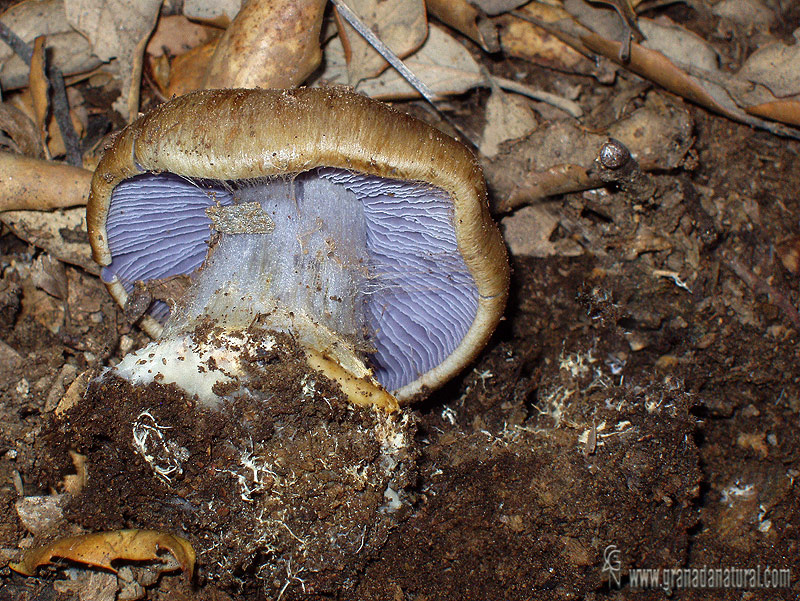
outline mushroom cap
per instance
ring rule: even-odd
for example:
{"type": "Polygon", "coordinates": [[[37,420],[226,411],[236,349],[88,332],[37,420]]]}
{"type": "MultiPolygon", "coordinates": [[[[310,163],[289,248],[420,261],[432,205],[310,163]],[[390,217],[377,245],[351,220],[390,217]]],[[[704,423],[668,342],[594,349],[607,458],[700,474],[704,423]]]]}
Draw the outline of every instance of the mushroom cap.
{"type": "MultiPolygon", "coordinates": [[[[184,178],[232,181],[299,173],[322,167],[427,185],[442,189],[452,202],[452,216],[457,247],[477,289],[477,309],[464,337],[442,361],[393,392],[400,401],[414,400],[449,380],[482,350],[503,313],[508,292],[509,270],[504,242],[489,213],[483,176],[475,157],[465,146],[433,127],[388,106],[339,87],[316,89],[306,88],[287,90],[210,90],[194,92],[161,105],[120,132],[100,162],[94,174],[87,209],[87,225],[94,258],[101,266],[110,265],[113,259],[107,232],[107,220],[114,190],[121,182],[146,173],[168,172],[184,178]]],[[[128,295],[118,280],[107,283],[118,302],[124,304],[128,295]]]]}

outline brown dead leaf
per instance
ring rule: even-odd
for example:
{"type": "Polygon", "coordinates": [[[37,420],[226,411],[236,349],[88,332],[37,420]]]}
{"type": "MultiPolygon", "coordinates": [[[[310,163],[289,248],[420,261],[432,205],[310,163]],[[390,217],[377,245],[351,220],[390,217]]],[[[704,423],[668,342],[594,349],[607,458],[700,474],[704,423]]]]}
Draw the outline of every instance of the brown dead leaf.
{"type": "Polygon", "coordinates": [[[183,15],[171,15],[160,18],[155,30],[146,47],[146,51],[150,56],[157,57],[162,56],[166,53],[170,56],[177,56],[220,36],[223,31],[219,28],[192,22],[183,15]]]}
{"type": "Polygon", "coordinates": [[[507,141],[521,138],[533,132],[537,126],[537,121],[528,101],[520,96],[505,93],[495,86],[487,103],[485,117],[486,121],[482,135],[479,149],[482,154],[490,158],[496,156],[500,150],[500,144],[507,141]]]}
{"type": "Polygon", "coordinates": [[[68,291],[67,284],[66,269],[63,263],[55,259],[45,252],[33,261],[30,274],[33,285],[49,294],[55,298],[63,300],[67,298],[68,291]]]}
{"type": "MultiPolygon", "coordinates": [[[[404,64],[438,96],[462,93],[472,88],[491,85],[484,72],[466,48],[439,27],[432,24],[426,41],[418,51],[404,60],[404,64]]],[[[368,96],[384,100],[395,99],[418,98],[421,94],[393,68],[383,72],[380,76],[361,81],[355,89],[368,96]]],[[[582,110],[575,102],[508,79],[493,77],[491,82],[504,89],[553,105],[575,117],[582,115],[582,110]]],[[[325,51],[325,68],[318,76],[316,81],[325,84],[336,84],[347,85],[348,77],[343,48],[338,37],[334,37],[327,45],[325,51]]]]}
{"type": "MultiPolygon", "coordinates": [[[[607,58],[681,96],[729,118],[782,135],[800,138],[800,131],[758,117],[767,116],[771,119],[785,118],[790,124],[800,117],[800,113],[792,103],[771,104],[778,100],[766,85],[755,85],[740,74],[733,76],[719,68],[717,53],[711,44],[697,35],[663,17],[657,20],[639,19],[638,25],[647,38],[640,44],[631,44],[629,61],[620,60],[622,45],[619,41],[619,23],[608,19],[611,12],[597,9],[584,0],[566,0],[565,6],[576,19],[574,23],[560,24],[574,36],[570,42],[583,51],[588,50],[607,58]]],[[[792,66],[785,73],[778,69],[772,74],[768,64],[778,56],[786,57],[784,53],[788,47],[770,49],[759,64],[767,66],[753,70],[753,75],[763,77],[777,87],[793,84],[792,66]]]]}
{"type": "MultiPolygon", "coordinates": [[[[546,67],[579,74],[592,74],[596,68],[594,62],[545,29],[516,16],[505,15],[497,20],[501,27],[501,45],[505,53],[516,58],[520,58],[546,67]]],[[[527,5],[520,9],[519,13],[543,23],[556,23],[565,19],[570,19],[570,15],[561,8],[535,2],[527,5]]]]}
{"type": "MultiPolygon", "coordinates": [[[[70,449],[69,454],[75,468],[75,474],[65,474],[63,481],[64,491],[74,496],[78,495],[85,487],[88,480],[87,457],[70,449]]],[[[88,384],[88,376],[89,370],[87,370],[77,378],[82,381],[82,389],[81,396],[84,392],[88,384]]],[[[71,384],[69,391],[73,388],[71,384]]]]}
{"type": "MultiPolygon", "coordinates": [[[[88,386],[88,383],[91,376],[91,369],[84,371],[75,378],[69,386],[55,408],[55,415],[60,416],[73,407],[81,400],[88,386]]],[[[67,488],[68,492],[74,492],[68,488],[67,488]]],[[[65,477],[65,481],[69,476],[65,477]]]]}
{"type": "Polygon", "coordinates": [[[122,0],[64,0],[67,21],[91,42],[94,54],[106,62],[115,57],[118,61],[122,86],[122,94],[113,107],[124,116],[131,120],[138,116],[139,94],[139,85],[144,49],[159,15],[162,0],[140,0],[133,2],[122,0]]]}
{"type": "Polygon", "coordinates": [[[487,16],[467,0],[426,0],[426,5],[428,13],[440,21],[471,39],[488,52],[498,52],[500,47],[496,25],[487,16]]]}
{"type": "Polygon", "coordinates": [[[712,13],[717,16],[737,23],[748,28],[757,27],[767,31],[772,27],[777,25],[778,17],[777,13],[769,8],[760,0],[723,0],[712,7],[712,13]]]}
{"type": "Polygon", "coordinates": [[[11,569],[26,576],[32,576],[38,567],[51,563],[54,558],[68,559],[72,561],[106,569],[116,573],[116,569],[111,565],[115,561],[161,561],[160,551],[168,551],[178,562],[188,578],[192,578],[195,560],[195,551],[187,540],[179,536],[153,530],[119,530],[117,531],[101,532],[63,538],[25,553],[23,560],[19,563],[8,564],[11,569]]]}
{"type": "Polygon", "coordinates": [[[293,2],[274,2],[270,0],[252,0],[244,6],[220,40],[209,65],[204,85],[205,89],[242,87],[247,88],[290,88],[299,85],[315,70],[321,61],[320,32],[326,0],[304,0],[293,2]]]}
{"type": "Polygon", "coordinates": [[[28,496],[18,499],[14,505],[18,517],[25,529],[37,536],[45,534],[63,519],[63,495],[49,495],[45,496],[28,496]]]}
{"type": "MultiPolygon", "coordinates": [[[[48,59],[66,75],[86,72],[97,67],[102,62],[92,52],[90,42],[67,23],[64,6],[64,0],[26,0],[11,7],[0,16],[0,20],[17,35],[30,45],[37,36],[44,35],[48,39],[48,59]]],[[[0,44],[0,85],[4,91],[21,88],[28,85],[30,67],[5,44],[0,44]]]]}
{"type": "MultiPolygon", "coordinates": [[[[66,91],[70,108],[70,118],[73,127],[78,137],[82,137],[88,124],[88,113],[83,103],[83,97],[76,87],[68,87],[66,91]]],[[[47,147],[51,156],[60,156],[65,154],[66,150],[60,128],[51,110],[47,116],[47,147]]],[[[16,93],[9,98],[11,102],[32,120],[36,118],[36,110],[34,106],[31,88],[27,88],[16,93]]]]}
{"type": "Polygon", "coordinates": [[[116,575],[105,572],[96,572],[74,572],[68,574],[68,580],[58,580],[53,583],[53,589],[62,595],[68,595],[70,600],[76,598],[80,601],[121,601],[125,599],[141,599],[142,596],[123,597],[118,595],[118,579],[116,575]]]}
{"type": "MultiPolygon", "coordinates": [[[[632,44],[630,61],[624,65],[628,69],[691,101],[732,119],[779,134],[797,138],[800,134],[797,130],[754,117],[738,106],[729,92],[743,84],[718,72],[704,72],[695,67],[687,66],[691,74],[671,61],[662,53],[637,44],[632,44]],[[702,79],[692,74],[705,75],[702,79]]],[[[581,37],[582,44],[593,51],[615,61],[620,49],[620,44],[603,38],[592,32],[581,37]]],[[[645,30],[644,20],[640,20],[640,26],[645,30]]]]}
{"type": "Polygon", "coordinates": [[[195,21],[218,24],[225,20],[229,23],[236,17],[241,8],[242,0],[184,0],[183,5],[183,13],[186,17],[195,21]]]}
{"type": "MultiPolygon", "coordinates": [[[[427,24],[424,1],[420,0],[346,0],[345,4],[369,27],[386,46],[400,58],[406,57],[420,47],[427,37],[427,24]]],[[[349,83],[354,86],[361,80],[377,76],[389,66],[388,62],[348,23],[336,11],[336,15],[340,38],[344,49],[348,68],[349,83]]]]}
{"type": "Polygon", "coordinates": [[[694,123],[686,106],[679,100],[670,100],[668,96],[659,92],[651,92],[646,96],[644,105],[610,125],[606,131],[607,136],[620,141],[629,149],[644,171],[668,171],[680,167],[694,142],[693,134],[694,123]]]}
{"type": "Polygon", "coordinates": [[[758,49],[749,56],[737,74],[740,78],[767,88],[776,99],[783,99],[800,96],[800,28],[794,32],[795,42],[792,46],[780,42],[767,45],[758,49]]]}
{"type": "Polygon", "coordinates": [[[766,119],[777,121],[800,127],[800,101],[796,100],[778,100],[747,107],[745,109],[749,114],[766,119]]]}
{"type": "Polygon", "coordinates": [[[49,84],[45,70],[45,36],[38,36],[35,41],[31,60],[29,80],[29,86],[34,112],[34,118],[47,159],[51,156],[47,144],[48,93],[49,84]]]}
{"type": "MultiPolygon", "coordinates": [[[[427,40],[418,51],[404,60],[405,65],[436,94],[441,96],[462,93],[486,81],[477,63],[463,46],[437,26],[431,24],[427,40]]],[[[419,96],[418,91],[393,69],[384,71],[379,77],[361,81],[356,87],[356,90],[369,96],[384,99],[413,98],[419,96]]],[[[337,37],[329,42],[325,49],[326,67],[320,78],[330,83],[348,85],[348,73],[341,40],[337,37]]]]}
{"type": "Polygon", "coordinates": [[[620,140],[645,170],[668,170],[677,168],[684,159],[693,142],[691,134],[693,126],[689,113],[678,103],[667,102],[659,92],[647,96],[645,105],[613,124],[605,131],[591,131],[567,121],[558,121],[546,125],[493,159],[483,162],[497,202],[496,210],[502,213],[551,195],[579,191],[604,185],[594,167],[600,149],[610,136],[620,140]]]}
{"type": "Polygon", "coordinates": [[[164,92],[165,96],[169,98],[182,95],[194,90],[203,89],[208,66],[216,50],[218,40],[213,40],[174,58],[170,65],[168,83],[164,92]]]}
{"type": "MultiPolygon", "coordinates": [[[[29,157],[40,159],[43,155],[43,147],[35,125],[31,119],[19,108],[9,103],[3,102],[0,106],[0,128],[10,139],[12,150],[29,157]]],[[[3,142],[8,144],[8,140],[3,142]]]]}
{"type": "Polygon", "coordinates": [[[530,0],[472,0],[472,2],[488,15],[493,16],[508,12],[528,3],[530,0]]]}
{"type": "Polygon", "coordinates": [[[180,15],[174,15],[161,18],[147,46],[148,74],[161,92],[167,98],[184,94],[193,90],[202,89],[208,66],[219,39],[224,33],[224,29],[212,26],[195,23],[180,15]]]}
{"type": "Polygon", "coordinates": [[[52,212],[34,211],[7,211],[0,214],[0,220],[11,229],[14,234],[25,241],[45,250],[61,261],[81,267],[90,273],[99,275],[99,268],[92,258],[88,243],[88,234],[86,233],[85,208],[79,207],[72,209],[60,210],[52,212]]]}
{"type": "Polygon", "coordinates": [[[537,257],[562,256],[573,257],[582,255],[584,251],[579,244],[570,238],[564,238],[554,241],[550,240],[559,224],[559,218],[541,204],[523,208],[512,215],[503,218],[501,224],[505,239],[513,256],[528,256],[537,257]]]}

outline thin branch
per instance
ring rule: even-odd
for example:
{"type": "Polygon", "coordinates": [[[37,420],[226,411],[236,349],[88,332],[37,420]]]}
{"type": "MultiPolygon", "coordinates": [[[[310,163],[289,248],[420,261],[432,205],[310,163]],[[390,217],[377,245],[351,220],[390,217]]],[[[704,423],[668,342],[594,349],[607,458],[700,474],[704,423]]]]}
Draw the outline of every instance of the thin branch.
{"type": "Polygon", "coordinates": [[[399,72],[430,104],[434,105],[435,93],[411,71],[395,53],[384,44],[342,0],[331,0],[340,14],[373,48],[399,72]]]}
{"type": "Polygon", "coordinates": [[[26,65],[30,65],[33,54],[33,49],[10,29],[7,25],[0,21],[0,39],[4,42],[24,61],[26,65]]]}
{"type": "MultiPolygon", "coordinates": [[[[67,163],[78,167],[82,165],[82,155],[80,150],[79,139],[72,123],[69,112],[69,107],[63,75],[59,69],[48,60],[47,74],[51,87],[51,98],[53,115],[60,130],[66,151],[66,159],[67,163]]],[[[0,39],[4,42],[24,61],[26,65],[30,66],[33,54],[33,49],[9,28],[4,23],[0,22],[0,39]]]]}

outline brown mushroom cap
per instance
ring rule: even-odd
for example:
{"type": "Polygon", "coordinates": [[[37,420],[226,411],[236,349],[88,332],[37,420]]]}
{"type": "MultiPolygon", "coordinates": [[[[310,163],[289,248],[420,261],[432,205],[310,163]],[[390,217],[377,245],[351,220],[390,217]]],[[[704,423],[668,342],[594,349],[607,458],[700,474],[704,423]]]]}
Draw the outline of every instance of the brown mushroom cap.
{"type": "MultiPolygon", "coordinates": [[[[123,181],[146,172],[169,172],[183,177],[222,180],[242,180],[303,172],[319,167],[331,167],[390,179],[424,183],[443,189],[452,200],[455,234],[458,248],[478,290],[478,307],[472,324],[459,344],[444,361],[395,393],[399,400],[410,400],[450,379],[480,352],[498,323],[505,305],[509,279],[508,261],[502,238],[488,211],[485,185],[479,165],[466,147],[433,127],[380,103],[341,88],[309,89],[286,90],[212,90],[192,93],[160,106],[122,131],[101,161],[94,175],[87,211],[88,232],[95,260],[102,265],[110,265],[112,257],[107,238],[106,223],[113,189],[123,181]]],[[[118,283],[109,286],[118,301],[124,304],[126,293],[118,283]]]]}

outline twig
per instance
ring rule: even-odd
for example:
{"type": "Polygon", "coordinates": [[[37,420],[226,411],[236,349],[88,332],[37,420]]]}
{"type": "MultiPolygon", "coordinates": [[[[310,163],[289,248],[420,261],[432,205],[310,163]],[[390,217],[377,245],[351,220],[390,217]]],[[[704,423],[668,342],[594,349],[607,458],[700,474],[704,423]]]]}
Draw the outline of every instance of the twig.
{"type": "MultiPolygon", "coordinates": [[[[47,75],[51,85],[53,114],[62,136],[66,151],[66,159],[67,163],[78,167],[82,165],[82,156],[79,145],[79,140],[71,121],[63,74],[55,65],[47,64],[47,75]]],[[[0,22],[0,39],[4,42],[24,61],[26,65],[30,66],[33,54],[33,49],[2,22],[0,22]]]]}
{"type": "Polygon", "coordinates": [[[82,164],[82,155],[78,135],[74,128],[70,115],[70,109],[63,75],[60,70],[53,65],[47,64],[47,70],[52,89],[52,108],[54,117],[57,123],[64,142],[66,153],[66,163],[79,168],[82,164]]]}
{"type": "Polygon", "coordinates": [[[389,62],[391,66],[431,104],[434,105],[435,93],[411,71],[395,53],[384,44],[342,0],[331,0],[339,13],[367,42],[389,62]]]}
{"type": "Polygon", "coordinates": [[[7,26],[2,22],[0,20],[0,39],[4,42],[24,61],[26,65],[30,65],[33,54],[33,49],[29,46],[7,26]]]}
{"type": "Polygon", "coordinates": [[[567,113],[575,118],[579,118],[583,116],[583,109],[576,103],[570,100],[554,94],[541,90],[533,88],[525,84],[501,77],[492,76],[492,78],[500,88],[520,94],[551,105],[567,113]]]}

